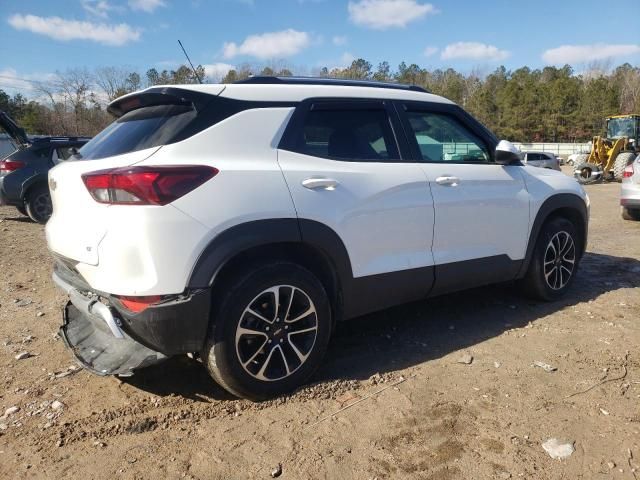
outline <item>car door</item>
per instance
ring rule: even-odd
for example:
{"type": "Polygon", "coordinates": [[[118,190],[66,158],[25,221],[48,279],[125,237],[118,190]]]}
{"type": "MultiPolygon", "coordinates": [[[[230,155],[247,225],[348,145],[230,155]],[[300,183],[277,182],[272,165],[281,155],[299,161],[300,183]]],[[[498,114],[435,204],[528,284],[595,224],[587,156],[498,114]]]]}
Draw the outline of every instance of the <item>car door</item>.
{"type": "Polygon", "coordinates": [[[536,153],[530,153],[530,152],[525,154],[525,164],[532,166],[539,167],[543,166],[542,163],[543,158],[540,154],[536,153]]]}
{"type": "Polygon", "coordinates": [[[494,162],[495,138],[470,116],[457,106],[444,104],[397,103],[396,107],[401,117],[415,156],[419,161],[430,183],[435,207],[435,221],[433,245],[436,278],[434,294],[514,278],[525,255],[528,238],[529,212],[529,197],[521,172],[521,166],[504,166],[494,162]]]}
{"type": "MultiPolygon", "coordinates": [[[[334,231],[344,243],[350,262],[354,279],[376,278],[382,283],[385,278],[393,280],[392,272],[413,272],[410,288],[425,295],[431,287],[433,278],[433,259],[431,250],[434,214],[432,197],[425,174],[419,163],[408,159],[406,144],[397,144],[398,133],[403,134],[392,106],[383,101],[373,100],[308,100],[298,106],[282,139],[278,153],[278,160],[290,190],[299,218],[321,223],[334,231]]],[[[389,285],[402,290],[404,285],[393,282],[389,285]]],[[[375,305],[375,298],[368,301],[375,305]]]]}

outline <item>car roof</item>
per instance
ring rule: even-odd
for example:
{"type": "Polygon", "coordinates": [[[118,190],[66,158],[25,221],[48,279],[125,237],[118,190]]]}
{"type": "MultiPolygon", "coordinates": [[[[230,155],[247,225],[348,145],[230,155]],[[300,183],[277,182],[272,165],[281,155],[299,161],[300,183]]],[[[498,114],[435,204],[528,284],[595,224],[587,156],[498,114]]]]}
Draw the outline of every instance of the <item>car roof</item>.
{"type": "Polygon", "coordinates": [[[551,152],[540,151],[534,150],[527,150],[522,153],[528,153],[543,154],[548,155],[555,156],[555,154],[551,152]]]}
{"type": "MultiPolygon", "coordinates": [[[[373,82],[364,82],[360,84],[350,84],[310,83],[251,83],[217,84],[156,85],[147,89],[176,88],[215,95],[227,98],[250,101],[299,102],[311,98],[321,97],[342,98],[362,98],[417,101],[450,104],[455,103],[443,97],[415,89],[403,88],[391,88],[385,84],[378,86],[373,82]]],[[[145,90],[124,96],[134,96],[145,91],[145,90]]]]}

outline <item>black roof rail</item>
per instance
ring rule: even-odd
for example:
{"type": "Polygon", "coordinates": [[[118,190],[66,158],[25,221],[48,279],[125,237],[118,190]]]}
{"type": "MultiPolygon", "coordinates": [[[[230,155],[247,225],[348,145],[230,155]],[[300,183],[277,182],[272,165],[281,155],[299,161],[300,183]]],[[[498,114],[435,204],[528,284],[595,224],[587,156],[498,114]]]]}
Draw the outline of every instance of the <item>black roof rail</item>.
{"type": "Polygon", "coordinates": [[[238,84],[279,84],[284,85],[288,84],[293,85],[320,85],[343,86],[353,86],[392,89],[413,91],[425,93],[430,93],[429,91],[420,86],[386,82],[382,82],[366,80],[355,80],[324,77],[297,77],[254,76],[233,83],[238,84]]]}

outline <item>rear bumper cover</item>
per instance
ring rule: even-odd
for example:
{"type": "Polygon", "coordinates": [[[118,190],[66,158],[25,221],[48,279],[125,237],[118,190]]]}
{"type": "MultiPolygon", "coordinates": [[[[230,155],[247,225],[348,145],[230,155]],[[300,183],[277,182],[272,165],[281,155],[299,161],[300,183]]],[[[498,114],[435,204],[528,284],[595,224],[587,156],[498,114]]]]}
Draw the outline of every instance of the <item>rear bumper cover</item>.
{"type": "Polygon", "coordinates": [[[640,207],[640,184],[629,181],[623,181],[621,188],[620,205],[627,207],[640,207]]]}
{"type": "Polygon", "coordinates": [[[78,308],[70,301],[63,310],[63,324],[59,331],[66,345],[73,353],[76,359],[82,366],[90,371],[99,375],[118,375],[127,376],[132,374],[134,370],[157,363],[167,358],[163,354],[151,350],[136,342],[125,334],[120,338],[115,338],[107,325],[101,318],[85,313],[78,308]]]}
{"type": "Polygon", "coordinates": [[[57,263],[53,275],[54,282],[69,295],[70,300],[63,312],[63,324],[60,331],[62,337],[81,365],[93,372],[102,375],[116,374],[129,375],[135,370],[161,361],[173,355],[200,351],[206,339],[209,321],[210,289],[194,291],[164,301],[136,314],[125,310],[117,299],[101,292],[94,292],[86,289],[86,283],[76,278],[67,266],[57,263]]]}

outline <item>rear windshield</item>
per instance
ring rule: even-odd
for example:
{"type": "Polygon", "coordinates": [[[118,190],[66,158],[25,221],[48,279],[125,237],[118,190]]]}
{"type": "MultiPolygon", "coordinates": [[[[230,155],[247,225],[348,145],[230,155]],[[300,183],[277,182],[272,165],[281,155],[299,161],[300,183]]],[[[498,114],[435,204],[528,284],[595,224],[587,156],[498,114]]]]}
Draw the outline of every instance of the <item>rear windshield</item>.
{"type": "Polygon", "coordinates": [[[197,111],[190,105],[155,105],[141,108],[128,112],[111,124],[80,149],[78,157],[83,160],[99,159],[172,143],[197,118],[197,111]]]}

